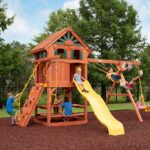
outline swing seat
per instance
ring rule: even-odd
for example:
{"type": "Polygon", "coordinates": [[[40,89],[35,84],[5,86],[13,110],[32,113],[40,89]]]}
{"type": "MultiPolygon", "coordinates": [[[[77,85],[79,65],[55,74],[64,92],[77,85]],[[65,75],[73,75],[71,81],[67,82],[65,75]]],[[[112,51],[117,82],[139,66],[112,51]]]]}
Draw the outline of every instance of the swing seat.
{"type": "Polygon", "coordinates": [[[115,75],[113,73],[110,78],[111,81],[114,82],[119,83],[119,82],[121,78],[119,75],[115,75]]]}
{"type": "Polygon", "coordinates": [[[150,105],[145,105],[145,106],[144,110],[143,108],[144,112],[149,112],[150,110],[150,105]]]}
{"type": "Polygon", "coordinates": [[[113,74],[112,75],[111,74],[112,80],[117,81],[121,79],[121,76],[113,74]]]}

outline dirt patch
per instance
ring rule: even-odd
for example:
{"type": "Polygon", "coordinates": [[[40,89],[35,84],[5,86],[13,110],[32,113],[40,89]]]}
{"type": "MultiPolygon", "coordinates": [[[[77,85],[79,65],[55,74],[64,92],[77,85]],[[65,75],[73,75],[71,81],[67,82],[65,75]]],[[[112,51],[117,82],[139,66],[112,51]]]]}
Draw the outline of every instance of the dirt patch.
{"type": "Polygon", "coordinates": [[[58,150],[114,150],[150,150],[150,113],[142,113],[142,118],[143,116],[144,121],[143,123],[139,123],[134,112],[132,111],[119,111],[111,113],[119,120],[124,124],[126,134],[122,136],[109,136],[105,127],[100,124],[92,113],[89,113],[89,123],[84,125],[77,126],[63,127],[49,127],[41,126],[36,124],[32,124],[26,128],[18,127],[19,126],[12,127],[10,124],[11,118],[6,118],[0,119],[0,150],[58,150]]]}

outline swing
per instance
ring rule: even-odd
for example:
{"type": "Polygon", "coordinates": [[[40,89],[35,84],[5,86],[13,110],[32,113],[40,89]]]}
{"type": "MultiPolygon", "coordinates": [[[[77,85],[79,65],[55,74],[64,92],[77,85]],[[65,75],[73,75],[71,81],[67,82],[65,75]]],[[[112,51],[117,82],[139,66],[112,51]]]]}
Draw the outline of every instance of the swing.
{"type": "MultiPolygon", "coordinates": [[[[110,69],[112,68],[113,69],[117,72],[119,73],[118,74],[114,73],[110,73],[108,71],[106,76],[109,77],[107,78],[113,82],[119,83],[121,79],[121,75],[122,71],[120,71],[118,72],[118,70],[111,64],[109,65],[111,66],[110,69]]],[[[113,71],[112,70],[112,72],[113,72],[113,71]]]]}
{"type": "MultiPolygon", "coordinates": [[[[111,80],[113,82],[119,83],[120,79],[122,78],[119,75],[111,74],[111,76],[108,75],[108,72],[106,70],[108,70],[108,68],[105,68],[105,71],[104,68],[102,69],[101,68],[91,64],[91,66],[92,66],[98,70],[102,72],[105,73],[108,79],[111,80]]],[[[117,69],[115,68],[115,70],[117,69]]],[[[111,65],[112,65],[112,64],[111,65]]],[[[106,67],[106,66],[105,66],[106,67]]],[[[114,67],[113,68],[114,68],[114,67]]]]}
{"type": "MultiPolygon", "coordinates": [[[[142,110],[145,112],[150,112],[150,105],[146,105],[145,103],[145,99],[143,94],[143,90],[141,77],[139,77],[140,90],[140,94],[139,103],[140,101],[142,106],[141,109],[142,110]]],[[[138,73],[140,71],[139,68],[140,67],[136,67],[138,68],[138,73]]],[[[140,110],[140,105],[138,107],[140,110]]]]}

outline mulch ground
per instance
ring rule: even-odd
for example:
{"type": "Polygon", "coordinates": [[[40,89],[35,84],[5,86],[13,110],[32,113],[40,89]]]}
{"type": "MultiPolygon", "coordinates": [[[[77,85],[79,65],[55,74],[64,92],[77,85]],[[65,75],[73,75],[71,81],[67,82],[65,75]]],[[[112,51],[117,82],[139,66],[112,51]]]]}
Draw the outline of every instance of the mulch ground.
{"type": "Polygon", "coordinates": [[[18,126],[12,127],[10,124],[11,118],[0,119],[0,150],[150,150],[150,113],[142,113],[142,118],[143,116],[144,121],[143,123],[139,123],[134,112],[132,111],[119,111],[117,112],[113,112],[113,115],[123,123],[125,128],[126,134],[122,136],[108,136],[107,129],[100,124],[92,113],[89,113],[89,123],[84,125],[77,126],[63,127],[48,127],[37,125],[38,124],[33,124],[25,128],[19,127],[18,126]]]}

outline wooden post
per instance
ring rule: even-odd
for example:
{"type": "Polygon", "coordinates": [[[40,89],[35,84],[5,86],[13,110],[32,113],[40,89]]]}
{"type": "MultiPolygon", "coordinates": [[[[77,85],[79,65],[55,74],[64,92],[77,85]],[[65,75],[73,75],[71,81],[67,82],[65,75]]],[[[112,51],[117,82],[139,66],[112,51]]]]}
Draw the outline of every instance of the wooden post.
{"type": "Polygon", "coordinates": [[[51,88],[48,87],[47,90],[47,125],[50,125],[51,119],[51,95],[52,91],[51,93],[51,88]]]}
{"type": "MultiPolygon", "coordinates": [[[[49,87],[47,87],[47,125],[50,125],[51,119],[51,97],[52,91],[51,90],[51,86],[49,87]]],[[[52,72],[51,63],[48,68],[46,70],[46,82],[48,85],[48,82],[50,86],[51,84],[51,80],[52,72]]]]}
{"type": "Polygon", "coordinates": [[[72,91],[70,87],[68,90],[68,97],[70,102],[72,102],[72,91]]]}
{"type": "Polygon", "coordinates": [[[117,88],[117,84],[116,86],[116,104],[118,101],[117,97],[118,99],[117,95],[118,92],[117,88]]]}
{"type": "Polygon", "coordinates": [[[36,105],[34,113],[35,115],[36,120],[37,118],[37,114],[38,110],[37,112],[38,106],[36,105]]]}
{"type": "Polygon", "coordinates": [[[110,93],[111,95],[117,83],[115,82],[114,82],[110,90],[107,95],[106,102],[106,104],[108,104],[110,100],[110,95],[111,97],[110,93]]]}
{"type": "MultiPolygon", "coordinates": [[[[38,66],[36,70],[35,69],[34,78],[34,83],[37,83],[38,81],[38,74],[37,76],[38,72],[38,66]]],[[[37,64],[35,62],[34,64],[34,68],[35,68],[37,64]]]]}
{"type": "MultiPolygon", "coordinates": [[[[88,109],[87,111],[88,104],[86,98],[84,101],[84,113],[85,121],[89,120],[88,119],[88,115],[87,117],[88,109]]],[[[88,76],[87,75],[88,71],[87,68],[87,64],[85,64],[84,69],[85,69],[84,72],[85,78],[87,81],[88,76]]]]}
{"type": "Polygon", "coordinates": [[[136,105],[132,95],[130,91],[131,90],[126,90],[127,93],[129,97],[133,107],[135,111],[139,121],[142,122],[143,122],[143,120],[139,111],[136,105]]]}

